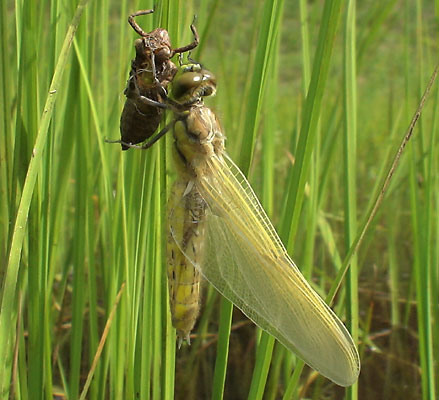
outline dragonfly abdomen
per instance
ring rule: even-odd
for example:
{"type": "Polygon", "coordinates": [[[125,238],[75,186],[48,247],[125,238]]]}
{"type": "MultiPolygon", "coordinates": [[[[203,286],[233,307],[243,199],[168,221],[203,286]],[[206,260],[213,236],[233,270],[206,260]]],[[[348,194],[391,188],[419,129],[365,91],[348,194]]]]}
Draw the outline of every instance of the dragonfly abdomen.
{"type": "Polygon", "coordinates": [[[202,261],[204,238],[205,205],[195,186],[190,187],[191,183],[184,180],[177,180],[173,185],[168,206],[171,213],[169,217],[172,221],[173,229],[169,229],[169,234],[167,251],[168,265],[168,279],[171,313],[173,326],[177,331],[177,335],[180,345],[183,340],[190,342],[189,335],[194,326],[199,312],[201,274],[194,264],[198,264],[202,261]],[[184,207],[174,201],[181,199],[184,194],[184,207]],[[181,247],[176,244],[181,242],[181,247]]]}

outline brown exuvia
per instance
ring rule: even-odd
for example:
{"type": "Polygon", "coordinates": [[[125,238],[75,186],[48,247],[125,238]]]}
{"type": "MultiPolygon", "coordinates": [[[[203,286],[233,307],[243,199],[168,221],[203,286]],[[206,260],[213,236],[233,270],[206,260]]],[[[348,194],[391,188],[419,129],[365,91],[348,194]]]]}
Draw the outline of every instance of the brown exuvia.
{"type": "Polygon", "coordinates": [[[135,41],[136,56],[132,61],[128,82],[124,93],[127,98],[120,119],[121,144],[123,151],[130,148],[123,143],[136,144],[142,142],[152,136],[157,129],[162,119],[164,109],[148,103],[145,99],[151,99],[162,104],[166,98],[166,89],[176,74],[177,68],[171,59],[175,54],[189,51],[195,48],[199,42],[199,37],[194,24],[190,25],[194,38],[193,42],[183,47],[172,49],[168,31],[162,28],[157,28],[148,33],[144,32],[134,20],[136,16],[151,14],[154,10],[141,10],[129,16],[128,21],[133,28],[141,37],[135,41]]]}

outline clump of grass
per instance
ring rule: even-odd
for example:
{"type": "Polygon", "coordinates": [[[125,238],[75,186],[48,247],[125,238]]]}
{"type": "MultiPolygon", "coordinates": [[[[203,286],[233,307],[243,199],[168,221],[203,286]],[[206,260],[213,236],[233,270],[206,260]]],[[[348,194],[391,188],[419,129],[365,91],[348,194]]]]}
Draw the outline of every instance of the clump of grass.
{"type": "Polygon", "coordinates": [[[218,95],[210,104],[222,119],[230,153],[248,176],[297,264],[323,297],[342,285],[333,307],[343,317],[359,344],[363,368],[358,384],[344,392],[309,370],[302,371],[303,364],[265,333],[256,335],[253,327],[211,288],[207,288],[192,347],[177,352],[168,309],[164,245],[166,191],[173,174],[169,155],[170,137],[145,152],[131,150],[122,154],[118,146],[104,144],[104,138],[119,138],[119,118],[135,35],[125,21],[130,13],[154,4],[110,1],[60,3],[49,0],[40,5],[0,2],[0,95],[2,99],[0,141],[0,257],[3,261],[0,322],[1,398],[37,399],[63,393],[68,398],[156,398],[318,398],[329,394],[337,398],[397,398],[403,389],[405,398],[436,398],[437,368],[433,357],[439,345],[437,286],[438,245],[437,108],[439,93],[435,88],[373,221],[370,212],[403,134],[410,121],[436,61],[438,51],[432,5],[420,2],[399,9],[394,1],[372,6],[328,0],[324,5],[300,1],[298,9],[283,1],[247,3],[225,2],[158,2],[155,14],[140,20],[145,32],[159,26],[169,29],[174,47],[188,42],[193,14],[201,37],[200,47],[191,55],[218,75],[218,95]],[[356,245],[367,220],[372,221],[357,252],[356,245]]]}

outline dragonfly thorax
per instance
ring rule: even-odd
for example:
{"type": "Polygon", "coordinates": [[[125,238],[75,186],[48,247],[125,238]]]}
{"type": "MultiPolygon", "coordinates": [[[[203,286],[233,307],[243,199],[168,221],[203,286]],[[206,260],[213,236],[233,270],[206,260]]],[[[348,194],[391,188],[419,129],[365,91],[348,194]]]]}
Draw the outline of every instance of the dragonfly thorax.
{"type": "Polygon", "coordinates": [[[175,124],[174,129],[174,135],[177,161],[177,165],[181,164],[186,173],[190,170],[194,176],[199,176],[205,172],[206,168],[206,162],[216,155],[221,155],[224,150],[224,142],[225,138],[222,132],[221,127],[217,118],[213,111],[202,105],[192,106],[190,112],[182,114],[175,124]]]}

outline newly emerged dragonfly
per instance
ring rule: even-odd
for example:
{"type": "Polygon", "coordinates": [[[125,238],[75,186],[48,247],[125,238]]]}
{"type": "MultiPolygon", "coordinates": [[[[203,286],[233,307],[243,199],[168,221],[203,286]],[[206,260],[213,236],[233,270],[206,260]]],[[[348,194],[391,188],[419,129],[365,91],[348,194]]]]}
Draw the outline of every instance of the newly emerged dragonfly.
{"type": "Polygon", "coordinates": [[[246,178],[225,152],[225,137],[219,122],[212,110],[204,105],[202,98],[216,93],[216,81],[214,75],[195,63],[183,64],[173,81],[167,105],[174,113],[174,120],[145,146],[129,146],[146,149],[172,128],[174,139],[173,154],[178,176],[172,188],[168,206],[168,239],[167,248],[170,301],[173,323],[180,341],[187,340],[196,320],[199,307],[200,276],[204,277],[221,293],[231,301],[259,326],[271,334],[313,368],[339,385],[346,386],[352,385],[358,378],[360,367],[358,352],[348,331],[335,314],[306,281],[290,257],[246,178]]]}
{"type": "Polygon", "coordinates": [[[136,57],[132,60],[130,73],[126,88],[124,92],[126,99],[120,121],[121,143],[123,151],[130,148],[123,143],[137,144],[144,141],[153,135],[162,120],[163,108],[156,107],[143,100],[147,98],[162,103],[166,97],[166,89],[176,74],[177,68],[171,59],[175,54],[190,51],[198,45],[199,39],[195,26],[191,24],[191,29],[194,36],[193,42],[183,47],[172,49],[170,38],[166,29],[157,28],[148,33],[144,32],[135,20],[136,16],[151,14],[155,10],[141,10],[129,16],[128,21],[131,26],[141,37],[135,41],[136,57]]]}

